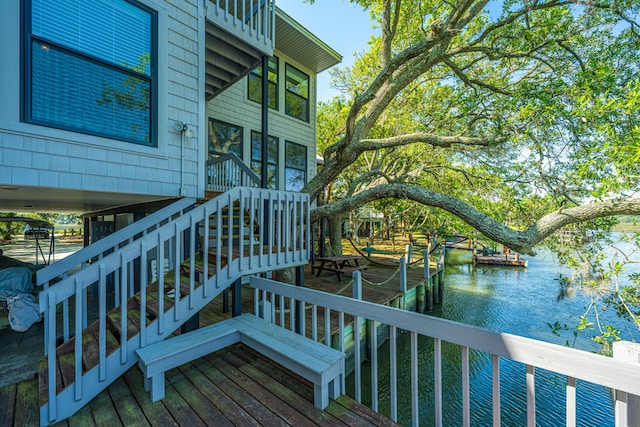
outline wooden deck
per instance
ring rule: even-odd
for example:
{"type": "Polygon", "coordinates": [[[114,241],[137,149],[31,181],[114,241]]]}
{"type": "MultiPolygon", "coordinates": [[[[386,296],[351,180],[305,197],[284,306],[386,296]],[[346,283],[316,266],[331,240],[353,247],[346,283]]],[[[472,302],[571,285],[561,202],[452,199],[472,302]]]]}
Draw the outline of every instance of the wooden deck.
{"type": "MultiPolygon", "coordinates": [[[[179,425],[197,426],[214,425],[363,425],[396,425],[388,419],[345,396],[332,400],[324,412],[313,406],[313,384],[267,359],[245,346],[238,344],[168,371],[166,375],[166,398],[153,404],[143,386],[143,377],[136,365],[123,376],[72,417],[55,425],[81,426],[104,425],[114,426],[179,425]]],[[[35,426],[39,425],[38,390],[37,378],[0,388],[0,426],[35,426]]],[[[391,301],[399,292],[398,280],[383,286],[364,285],[364,299],[378,302],[391,301]]],[[[340,283],[334,274],[317,278],[312,276],[308,265],[305,286],[330,292],[339,292],[350,280],[340,283]]],[[[207,325],[229,317],[231,313],[222,313],[222,298],[218,297],[201,312],[200,325],[207,325]]],[[[382,269],[378,272],[375,268],[364,273],[370,281],[384,281],[393,273],[393,269],[382,269]]],[[[243,311],[253,312],[253,292],[243,292],[243,311]]],[[[422,269],[411,269],[410,278],[418,271],[421,278],[422,269]]],[[[341,295],[351,295],[351,288],[342,290],[341,295]]],[[[337,326],[337,319],[332,319],[332,329],[337,326]]],[[[419,280],[408,279],[408,283],[419,280]]]]}
{"type": "MultiPolygon", "coordinates": [[[[238,344],[167,372],[165,399],[153,404],[143,386],[143,378],[137,367],[133,368],[72,417],[55,425],[64,426],[173,426],[292,425],[324,425],[329,426],[352,425],[364,426],[377,425],[394,425],[391,421],[375,413],[368,408],[344,396],[331,403],[324,412],[313,406],[313,388],[310,383],[246,347],[238,344]]],[[[37,390],[38,386],[36,379],[0,388],[0,426],[38,426],[37,390]]]]}

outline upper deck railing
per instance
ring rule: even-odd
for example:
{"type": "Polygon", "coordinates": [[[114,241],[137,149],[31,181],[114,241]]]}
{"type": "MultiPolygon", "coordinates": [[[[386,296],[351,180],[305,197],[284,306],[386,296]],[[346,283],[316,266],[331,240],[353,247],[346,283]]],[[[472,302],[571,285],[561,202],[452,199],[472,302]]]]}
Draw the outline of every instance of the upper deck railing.
{"type": "Polygon", "coordinates": [[[228,32],[268,55],[272,56],[275,42],[275,0],[208,0],[207,19],[228,32]]]}

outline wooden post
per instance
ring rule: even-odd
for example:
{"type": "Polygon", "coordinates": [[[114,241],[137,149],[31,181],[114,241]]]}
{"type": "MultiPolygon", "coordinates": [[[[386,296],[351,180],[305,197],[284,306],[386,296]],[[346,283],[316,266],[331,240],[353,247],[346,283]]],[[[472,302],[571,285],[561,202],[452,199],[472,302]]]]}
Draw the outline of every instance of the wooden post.
{"type": "Polygon", "coordinates": [[[400,259],[400,290],[403,294],[407,292],[407,263],[404,256],[403,255],[400,259]]]}
{"type": "Polygon", "coordinates": [[[430,273],[429,268],[430,270],[429,261],[429,249],[423,250],[424,273],[424,277],[428,280],[430,279],[430,273]]]}
{"type": "Polygon", "coordinates": [[[231,286],[232,300],[232,317],[236,317],[242,315],[242,286],[241,279],[237,279],[231,286]]]}
{"type": "Polygon", "coordinates": [[[424,312],[426,303],[426,286],[427,286],[426,282],[424,282],[416,287],[416,311],[421,313],[424,312]]]}
{"type": "MultiPolygon", "coordinates": [[[[613,358],[622,362],[630,364],[630,368],[629,369],[640,369],[640,344],[627,341],[619,341],[613,343],[613,358]],[[633,368],[631,365],[636,365],[633,368]]],[[[640,427],[640,396],[631,395],[627,395],[627,423],[625,426],[621,426],[616,422],[616,427],[640,427]]],[[[616,420],[619,418],[616,415],[616,420]]]]}
{"type": "Polygon", "coordinates": [[[412,253],[413,247],[412,243],[409,243],[406,247],[406,251],[405,249],[406,255],[406,260],[409,265],[412,261],[412,253]]]}
{"type": "Polygon", "coordinates": [[[358,300],[362,300],[362,276],[360,271],[357,270],[352,272],[353,283],[352,288],[352,296],[353,298],[358,300]]]}

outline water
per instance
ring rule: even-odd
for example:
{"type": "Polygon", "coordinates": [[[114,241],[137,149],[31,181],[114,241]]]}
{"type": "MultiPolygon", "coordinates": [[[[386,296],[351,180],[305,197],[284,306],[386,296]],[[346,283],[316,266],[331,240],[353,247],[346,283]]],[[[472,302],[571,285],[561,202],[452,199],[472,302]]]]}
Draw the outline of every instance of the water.
{"type": "MultiPolygon", "coordinates": [[[[428,314],[496,331],[514,334],[562,345],[573,342],[573,330],[588,301],[582,297],[558,300],[559,286],[558,273],[569,273],[559,266],[552,254],[542,251],[537,257],[528,257],[529,264],[527,269],[514,268],[471,266],[471,253],[463,251],[449,251],[446,261],[444,302],[428,314]],[[557,322],[570,328],[555,335],[547,323],[557,322]]],[[[502,359],[501,364],[501,384],[502,426],[526,426],[526,408],[525,365],[502,359]]],[[[565,425],[565,378],[537,368],[536,372],[537,426],[551,426],[565,425]]],[[[483,353],[470,351],[471,408],[472,426],[491,426],[491,356],[483,353]]],[[[613,426],[613,400],[610,390],[589,383],[577,381],[577,414],[579,426],[613,426]]],[[[461,425],[461,388],[460,347],[443,343],[443,415],[445,427],[461,425]]],[[[420,425],[433,425],[433,344],[430,338],[422,338],[419,342],[419,363],[420,425]]],[[[406,425],[411,424],[410,346],[408,333],[398,339],[399,377],[407,380],[399,385],[399,422],[406,425]]],[[[380,391],[380,412],[389,414],[388,366],[381,365],[379,369],[380,391]]],[[[598,347],[586,333],[577,338],[574,347],[589,351],[597,351],[598,347]]],[[[380,349],[379,360],[388,364],[388,344],[380,349]]],[[[366,404],[371,392],[363,384],[363,400],[366,404]]],[[[624,338],[627,326],[619,323],[624,338]]],[[[363,379],[370,377],[369,372],[363,368],[363,379]]],[[[607,319],[616,323],[616,318],[607,319]]]]}

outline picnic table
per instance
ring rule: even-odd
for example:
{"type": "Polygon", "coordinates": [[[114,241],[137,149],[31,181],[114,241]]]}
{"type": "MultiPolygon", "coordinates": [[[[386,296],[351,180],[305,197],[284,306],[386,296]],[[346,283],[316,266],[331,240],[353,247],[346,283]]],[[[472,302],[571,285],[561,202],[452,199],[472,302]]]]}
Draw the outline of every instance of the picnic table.
{"type": "Polygon", "coordinates": [[[316,277],[319,277],[323,271],[327,271],[335,273],[339,281],[342,281],[343,274],[352,272],[358,270],[366,270],[368,267],[359,265],[360,256],[354,255],[342,255],[338,256],[320,257],[316,259],[321,263],[316,266],[312,266],[312,275],[314,270],[317,270],[316,277]]]}

